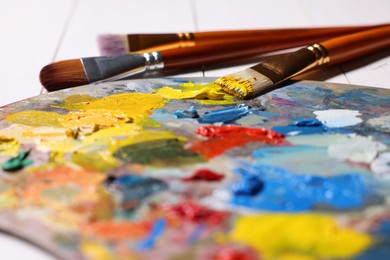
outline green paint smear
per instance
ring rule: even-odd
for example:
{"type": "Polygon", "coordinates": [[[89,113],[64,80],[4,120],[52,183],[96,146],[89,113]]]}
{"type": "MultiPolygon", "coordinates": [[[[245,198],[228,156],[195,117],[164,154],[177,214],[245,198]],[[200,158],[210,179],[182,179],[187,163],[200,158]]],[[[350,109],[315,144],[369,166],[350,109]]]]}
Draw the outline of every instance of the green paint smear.
{"type": "Polygon", "coordinates": [[[93,170],[103,172],[114,169],[119,166],[119,164],[114,158],[110,157],[111,156],[105,158],[101,155],[97,153],[85,154],[87,153],[74,153],[71,157],[71,161],[76,164],[81,166],[86,169],[91,170],[93,170]]]}
{"type": "Polygon", "coordinates": [[[163,139],[161,140],[157,140],[133,144],[121,147],[114,153],[114,157],[126,162],[130,163],[149,164],[161,164],[161,166],[168,165],[178,165],[195,163],[205,161],[198,154],[188,150],[185,150],[177,139],[163,139]]]}
{"type": "Polygon", "coordinates": [[[69,203],[74,197],[74,196],[78,194],[81,190],[80,188],[76,186],[72,186],[68,185],[69,186],[60,186],[48,188],[44,190],[41,192],[41,196],[47,199],[55,200],[62,203],[69,203]]]}
{"type": "Polygon", "coordinates": [[[28,157],[29,151],[23,151],[25,152],[20,152],[17,156],[12,158],[8,160],[2,165],[2,169],[5,171],[10,172],[14,172],[20,170],[25,167],[32,164],[34,162],[31,160],[26,158],[28,157]]]}

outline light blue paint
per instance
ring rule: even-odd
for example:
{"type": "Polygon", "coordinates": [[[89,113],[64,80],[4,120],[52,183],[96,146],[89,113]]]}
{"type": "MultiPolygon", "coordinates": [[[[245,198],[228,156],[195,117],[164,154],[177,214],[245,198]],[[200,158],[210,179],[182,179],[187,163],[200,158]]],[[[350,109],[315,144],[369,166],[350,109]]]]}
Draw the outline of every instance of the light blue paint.
{"type": "MultiPolygon", "coordinates": [[[[330,158],[328,152],[328,148],[324,146],[296,145],[297,146],[263,147],[252,152],[252,155],[255,159],[257,163],[266,164],[282,168],[288,168],[290,171],[302,174],[313,174],[321,176],[330,176],[339,174],[341,172],[369,173],[366,168],[356,165],[348,164],[336,158],[330,158]]],[[[312,135],[308,135],[309,138],[312,135]]],[[[303,139],[304,135],[301,136],[303,139]]]]}
{"type": "Polygon", "coordinates": [[[375,199],[380,199],[380,195],[375,194],[362,175],[355,173],[346,173],[335,176],[325,177],[304,174],[298,175],[290,172],[282,168],[263,164],[254,164],[246,163],[241,167],[233,171],[241,176],[240,182],[246,182],[248,178],[252,179],[257,178],[259,182],[263,182],[264,186],[261,191],[253,194],[231,192],[232,196],[231,202],[232,204],[258,210],[283,211],[295,212],[311,210],[316,207],[328,207],[337,210],[350,210],[364,207],[368,201],[375,201],[375,199]]]}
{"type": "Polygon", "coordinates": [[[162,218],[157,220],[156,221],[153,226],[151,232],[147,238],[142,241],[138,244],[138,249],[141,250],[147,250],[153,248],[155,244],[157,239],[162,235],[167,225],[166,220],[162,218]]]}
{"type": "Polygon", "coordinates": [[[198,121],[201,123],[213,124],[214,123],[228,123],[233,122],[241,117],[246,115],[250,112],[250,108],[246,105],[244,104],[240,104],[242,105],[228,107],[223,109],[214,110],[204,114],[198,121]]]}
{"type": "Polygon", "coordinates": [[[185,110],[178,110],[175,112],[175,116],[178,118],[191,118],[189,119],[195,118],[199,118],[199,115],[197,111],[194,106],[191,106],[189,109],[185,110]]]}

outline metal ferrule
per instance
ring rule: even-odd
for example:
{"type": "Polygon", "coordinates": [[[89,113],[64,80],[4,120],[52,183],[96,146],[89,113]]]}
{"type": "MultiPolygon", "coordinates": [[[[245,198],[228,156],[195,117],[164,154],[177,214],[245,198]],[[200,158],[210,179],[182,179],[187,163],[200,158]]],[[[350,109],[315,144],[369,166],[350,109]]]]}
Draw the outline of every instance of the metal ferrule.
{"type": "Polygon", "coordinates": [[[87,77],[90,83],[95,82],[101,82],[112,81],[143,74],[146,72],[151,72],[161,70],[164,68],[163,58],[160,52],[150,52],[152,53],[136,54],[128,54],[105,57],[86,58],[82,60],[87,77]]]}
{"type": "Polygon", "coordinates": [[[153,72],[152,71],[160,70],[164,68],[163,58],[160,52],[153,52],[149,53],[145,53],[143,54],[145,58],[145,72],[149,71],[153,72]]]}
{"type": "Polygon", "coordinates": [[[190,47],[195,45],[195,37],[193,33],[186,32],[184,33],[179,33],[177,34],[179,38],[179,42],[178,47],[190,47]]]}

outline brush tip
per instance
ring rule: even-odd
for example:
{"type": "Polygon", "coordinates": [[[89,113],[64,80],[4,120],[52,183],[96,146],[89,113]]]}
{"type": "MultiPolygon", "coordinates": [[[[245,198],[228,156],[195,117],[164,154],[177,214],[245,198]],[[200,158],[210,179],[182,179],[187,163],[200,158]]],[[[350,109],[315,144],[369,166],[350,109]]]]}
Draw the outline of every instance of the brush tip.
{"type": "Polygon", "coordinates": [[[124,54],[128,53],[129,51],[127,40],[127,38],[125,35],[113,34],[103,34],[98,36],[97,40],[98,42],[98,46],[101,54],[105,56],[124,54]]]}
{"type": "Polygon", "coordinates": [[[242,71],[224,76],[215,80],[214,84],[220,86],[222,90],[232,95],[241,99],[252,97],[262,92],[274,83],[268,78],[262,74],[250,68],[242,71]]]}
{"type": "Polygon", "coordinates": [[[84,85],[89,83],[86,75],[84,69],[81,59],[75,59],[73,60],[67,60],[56,62],[49,64],[42,68],[39,76],[41,84],[42,84],[48,92],[72,87],[84,85]]]}

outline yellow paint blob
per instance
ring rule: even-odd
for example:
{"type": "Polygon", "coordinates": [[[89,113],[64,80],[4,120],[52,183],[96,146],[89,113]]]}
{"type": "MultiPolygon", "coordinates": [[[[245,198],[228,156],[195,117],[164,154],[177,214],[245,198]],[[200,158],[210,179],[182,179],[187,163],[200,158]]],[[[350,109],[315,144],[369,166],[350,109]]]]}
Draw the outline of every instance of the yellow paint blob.
{"type": "Polygon", "coordinates": [[[0,136],[0,155],[5,154],[9,155],[13,155],[13,156],[17,154],[19,150],[20,144],[16,139],[12,137],[0,136]]]}
{"type": "Polygon", "coordinates": [[[339,227],[333,218],[327,215],[313,214],[270,214],[240,217],[235,224],[234,228],[229,235],[230,240],[244,243],[249,245],[256,249],[259,253],[267,259],[284,256],[282,259],[306,259],[303,257],[338,258],[349,258],[357,255],[369,246],[372,242],[372,238],[368,235],[347,228],[339,227]]]}
{"type": "Polygon", "coordinates": [[[191,82],[187,82],[180,85],[181,88],[174,88],[167,86],[161,88],[156,91],[156,93],[170,99],[196,99],[200,103],[206,105],[226,104],[230,104],[235,103],[232,96],[222,91],[220,87],[217,86],[212,83],[206,85],[202,84],[196,85],[191,82]]]}
{"type": "Polygon", "coordinates": [[[110,111],[109,113],[116,113],[119,115],[123,113],[127,115],[128,118],[132,118],[140,116],[146,116],[150,115],[153,110],[162,107],[168,102],[163,96],[155,94],[141,93],[123,93],[121,94],[116,94],[93,100],[88,102],[84,102],[69,104],[64,103],[63,105],[57,106],[70,110],[79,110],[84,111],[93,110],[96,112],[100,110],[101,113],[106,113],[110,111]]]}
{"type": "Polygon", "coordinates": [[[117,259],[105,246],[96,242],[88,241],[83,241],[81,245],[81,249],[83,253],[84,253],[87,259],[93,259],[106,260],[117,259]]]}
{"type": "Polygon", "coordinates": [[[30,110],[28,111],[22,111],[11,115],[6,118],[6,121],[13,123],[21,124],[34,127],[44,126],[57,127],[62,127],[60,126],[59,119],[64,116],[55,112],[40,111],[30,110]]]}
{"type": "Polygon", "coordinates": [[[78,128],[89,127],[93,126],[94,128],[99,129],[119,124],[127,123],[133,120],[123,113],[118,113],[113,111],[107,110],[89,110],[87,111],[74,111],[70,112],[61,118],[60,117],[59,121],[63,127],[70,128],[78,128]]]}
{"type": "Polygon", "coordinates": [[[61,101],[65,104],[72,104],[88,102],[94,100],[98,99],[97,98],[84,94],[73,94],[75,95],[71,95],[61,101]]]}

